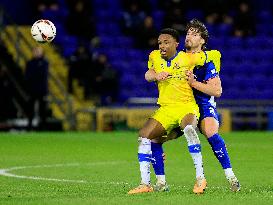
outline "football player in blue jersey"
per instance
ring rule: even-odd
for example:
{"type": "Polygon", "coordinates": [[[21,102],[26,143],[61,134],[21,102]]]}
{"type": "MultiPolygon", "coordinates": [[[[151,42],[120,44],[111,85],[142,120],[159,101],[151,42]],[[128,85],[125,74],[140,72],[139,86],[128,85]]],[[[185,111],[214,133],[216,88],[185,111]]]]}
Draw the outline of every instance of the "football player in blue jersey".
{"type": "MultiPolygon", "coordinates": [[[[219,121],[214,97],[220,97],[222,92],[221,80],[219,76],[220,66],[220,62],[215,64],[210,61],[203,66],[197,67],[193,71],[187,71],[186,75],[189,85],[193,88],[193,92],[200,111],[200,117],[198,126],[200,131],[207,139],[216,157],[223,169],[226,177],[230,185],[230,189],[235,192],[240,191],[240,184],[233,171],[228,153],[223,138],[218,134],[219,126],[219,121]]],[[[162,146],[163,143],[169,140],[174,139],[183,134],[179,128],[174,130],[167,137],[153,140],[151,145],[152,153],[152,162],[155,173],[157,177],[157,182],[154,188],[158,191],[166,191],[169,189],[165,179],[163,156],[164,154],[162,146]]],[[[187,52],[195,53],[204,50],[209,37],[208,32],[204,24],[197,19],[193,19],[188,24],[186,28],[185,48],[187,52]]]]}

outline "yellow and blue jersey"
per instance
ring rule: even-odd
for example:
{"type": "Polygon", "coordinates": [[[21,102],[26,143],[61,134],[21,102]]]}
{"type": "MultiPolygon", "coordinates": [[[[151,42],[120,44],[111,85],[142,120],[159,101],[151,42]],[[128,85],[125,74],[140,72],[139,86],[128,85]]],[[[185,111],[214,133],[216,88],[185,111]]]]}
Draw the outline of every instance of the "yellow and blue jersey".
{"type": "Polygon", "coordinates": [[[154,69],[157,74],[164,71],[170,74],[169,78],[163,81],[157,82],[159,92],[158,103],[160,105],[167,105],[184,104],[188,102],[195,102],[192,89],[189,85],[185,77],[185,70],[193,70],[196,65],[203,65],[206,59],[206,55],[203,52],[194,54],[188,53],[181,51],[175,54],[171,59],[167,60],[163,59],[160,54],[160,50],[155,50],[150,53],[149,57],[148,66],[149,69],[154,69]]]}

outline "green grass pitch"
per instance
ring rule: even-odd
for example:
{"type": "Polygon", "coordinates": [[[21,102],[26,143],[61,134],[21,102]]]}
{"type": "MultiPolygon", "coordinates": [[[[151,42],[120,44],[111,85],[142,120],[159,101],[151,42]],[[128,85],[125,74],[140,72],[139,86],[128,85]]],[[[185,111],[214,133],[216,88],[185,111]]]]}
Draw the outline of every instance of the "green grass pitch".
{"type": "MultiPolygon", "coordinates": [[[[0,204],[36,204],[66,204],[128,204],[132,205],[157,204],[213,205],[234,204],[273,204],[273,132],[235,132],[223,135],[231,158],[233,169],[240,180],[242,188],[241,192],[235,193],[231,192],[221,167],[213,154],[207,141],[200,135],[205,173],[208,183],[208,187],[204,195],[193,195],[192,190],[195,177],[195,173],[191,158],[187,150],[186,140],[182,138],[166,143],[164,147],[167,155],[166,166],[166,175],[171,191],[166,193],[150,193],[131,196],[127,194],[128,190],[139,184],[139,169],[137,159],[137,132],[120,132],[98,133],[84,132],[80,133],[74,132],[54,132],[50,133],[0,133],[0,204]]],[[[156,177],[152,175],[153,182],[156,177]]]]}

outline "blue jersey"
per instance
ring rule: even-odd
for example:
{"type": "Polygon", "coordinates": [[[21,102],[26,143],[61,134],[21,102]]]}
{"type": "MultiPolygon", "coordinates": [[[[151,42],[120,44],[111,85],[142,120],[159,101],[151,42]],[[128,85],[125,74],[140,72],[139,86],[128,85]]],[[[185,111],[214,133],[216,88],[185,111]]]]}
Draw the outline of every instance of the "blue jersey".
{"type": "MultiPolygon", "coordinates": [[[[197,104],[198,104],[200,112],[200,121],[206,117],[214,117],[217,121],[218,119],[218,115],[216,109],[216,103],[214,100],[214,96],[211,96],[197,90],[193,88],[193,93],[197,104]]],[[[196,77],[197,82],[205,82],[211,78],[218,76],[218,73],[213,63],[209,62],[210,63],[207,63],[203,66],[201,66],[194,68],[193,72],[196,77]]]]}

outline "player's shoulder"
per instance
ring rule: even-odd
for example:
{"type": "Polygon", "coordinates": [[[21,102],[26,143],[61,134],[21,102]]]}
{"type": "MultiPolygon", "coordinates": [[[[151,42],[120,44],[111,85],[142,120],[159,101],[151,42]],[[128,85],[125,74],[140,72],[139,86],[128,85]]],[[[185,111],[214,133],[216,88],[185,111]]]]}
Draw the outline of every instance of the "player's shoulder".
{"type": "MultiPolygon", "coordinates": [[[[216,59],[221,59],[222,55],[220,51],[218,50],[209,50],[208,52],[210,52],[212,56],[216,59]]],[[[207,52],[207,51],[206,51],[206,52],[207,52]]]]}
{"type": "Polygon", "coordinates": [[[215,60],[213,61],[211,61],[207,63],[207,68],[211,70],[216,69],[216,70],[219,74],[220,70],[221,59],[222,55],[221,52],[218,50],[209,50],[205,52],[210,52],[211,57],[215,60]]]}
{"type": "Polygon", "coordinates": [[[184,56],[191,56],[198,55],[203,52],[194,53],[188,52],[187,52],[183,50],[182,50],[178,52],[178,56],[182,57],[181,56],[183,57],[184,56]]]}
{"type": "Polygon", "coordinates": [[[183,51],[179,51],[177,54],[176,59],[180,59],[180,60],[185,58],[187,55],[187,53],[186,52],[182,50],[183,51]]]}
{"type": "Polygon", "coordinates": [[[182,56],[186,55],[186,52],[182,50],[178,52],[177,56],[182,56]]]}
{"type": "Polygon", "coordinates": [[[220,59],[222,55],[220,51],[218,50],[214,50],[216,51],[216,55],[219,56],[220,59]]]}
{"type": "Polygon", "coordinates": [[[155,58],[160,57],[160,50],[154,50],[150,52],[149,57],[150,58],[155,58]]]}

